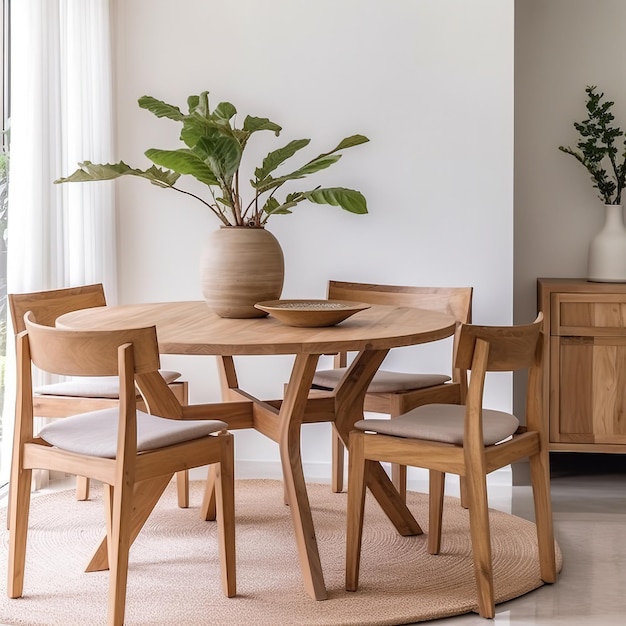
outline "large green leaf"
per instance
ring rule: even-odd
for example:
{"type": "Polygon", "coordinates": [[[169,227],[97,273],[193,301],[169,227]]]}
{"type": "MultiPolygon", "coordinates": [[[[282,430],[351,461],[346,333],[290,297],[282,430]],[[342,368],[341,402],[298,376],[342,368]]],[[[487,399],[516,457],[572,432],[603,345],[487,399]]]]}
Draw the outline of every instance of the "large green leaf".
{"type": "Polygon", "coordinates": [[[342,140],[333,150],[319,155],[297,170],[289,174],[274,179],[265,177],[257,182],[251,181],[252,186],[256,188],[259,194],[277,187],[289,180],[299,179],[321,170],[325,169],[340,159],[341,155],[333,154],[341,150],[370,141],[368,138],[362,135],[353,135],[342,140]]]}
{"type": "Polygon", "coordinates": [[[160,186],[172,187],[181,175],[173,171],[163,170],[153,166],[145,171],[132,168],[122,161],[115,164],[94,164],[88,160],[79,164],[79,169],[69,176],[55,180],[54,183],[77,182],[112,180],[125,175],[130,175],[145,178],[160,186]]]}
{"type": "Polygon", "coordinates": [[[263,130],[270,130],[274,132],[276,136],[279,136],[282,127],[272,122],[267,118],[254,117],[250,116],[246,116],[243,125],[243,130],[244,130],[251,134],[251,133],[263,130]]]}
{"type": "Polygon", "coordinates": [[[272,214],[279,207],[279,203],[277,199],[271,196],[266,200],[266,201],[263,207],[263,211],[268,214],[272,214]]]}
{"type": "Polygon", "coordinates": [[[312,164],[319,160],[329,156],[341,150],[361,144],[369,141],[369,139],[362,135],[354,135],[343,139],[333,150],[323,153],[319,155],[310,161],[309,164],[312,164]]]}
{"type": "Polygon", "coordinates": [[[289,214],[293,212],[290,209],[297,205],[297,201],[287,201],[281,204],[273,197],[269,197],[263,208],[263,212],[268,216],[278,214],[289,214]]]}
{"type": "Polygon", "coordinates": [[[340,159],[342,155],[320,155],[294,172],[275,178],[268,177],[262,181],[250,181],[252,186],[256,188],[258,193],[262,193],[278,187],[288,181],[293,180],[301,179],[311,174],[329,167],[340,159]]]}
{"type": "Polygon", "coordinates": [[[183,149],[175,150],[148,149],[145,154],[148,158],[156,164],[167,168],[181,174],[190,175],[206,185],[215,186],[219,184],[214,174],[204,161],[190,150],[183,149]]]}
{"type": "Polygon", "coordinates": [[[305,147],[310,143],[310,139],[302,139],[298,140],[293,140],[283,147],[269,153],[262,162],[262,167],[255,170],[255,176],[260,182],[264,179],[281,164],[292,156],[298,151],[305,147]]]}
{"type": "Polygon", "coordinates": [[[158,117],[166,117],[173,120],[182,121],[185,117],[178,107],[166,103],[149,96],[142,96],[138,101],[140,107],[148,110],[158,117]]]}
{"type": "Polygon", "coordinates": [[[207,118],[210,116],[210,112],[208,95],[209,91],[202,91],[200,95],[194,96],[190,96],[187,101],[188,105],[189,114],[197,114],[202,117],[207,118]]]}
{"type": "Polygon", "coordinates": [[[190,95],[187,99],[188,110],[190,114],[197,110],[199,106],[200,98],[198,95],[190,95]]]}
{"type": "Polygon", "coordinates": [[[194,148],[201,137],[209,136],[218,133],[217,125],[213,120],[204,118],[196,112],[186,118],[183,122],[183,126],[180,137],[183,142],[190,148],[194,148]]]}
{"type": "Polygon", "coordinates": [[[240,164],[242,151],[240,145],[234,138],[220,134],[216,134],[208,137],[201,137],[195,147],[194,152],[201,157],[211,170],[217,179],[225,184],[230,185],[234,175],[238,169],[240,164]]]}
{"type": "Polygon", "coordinates": [[[366,198],[358,191],[344,188],[319,188],[314,190],[306,192],[302,194],[306,199],[314,203],[321,204],[326,204],[335,206],[339,206],[345,210],[357,214],[367,214],[366,198]]]}
{"type": "Polygon", "coordinates": [[[306,176],[329,167],[340,159],[342,155],[327,155],[322,155],[304,165],[303,166],[291,174],[297,178],[301,178],[302,176],[306,176]]]}
{"type": "Polygon", "coordinates": [[[236,108],[232,104],[228,102],[223,102],[218,104],[213,113],[213,117],[218,120],[229,121],[237,112],[236,108]]]}
{"type": "Polygon", "coordinates": [[[343,139],[334,150],[327,154],[331,154],[337,151],[365,143],[370,141],[368,138],[362,135],[357,134],[343,139]]]}

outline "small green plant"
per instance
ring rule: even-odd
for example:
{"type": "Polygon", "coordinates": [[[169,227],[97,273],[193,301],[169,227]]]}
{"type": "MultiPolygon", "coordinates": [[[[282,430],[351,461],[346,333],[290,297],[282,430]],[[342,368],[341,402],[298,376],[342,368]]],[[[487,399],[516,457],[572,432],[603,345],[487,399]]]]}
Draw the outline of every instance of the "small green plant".
{"type": "Polygon", "coordinates": [[[604,93],[596,93],[596,85],[586,87],[587,101],[587,119],[580,122],[574,122],[574,126],[582,138],[576,145],[577,150],[559,145],[559,150],[571,155],[585,167],[591,176],[594,186],[599,192],[599,198],[606,204],[622,204],[622,191],[626,183],[626,149],[620,156],[617,143],[624,134],[620,128],[611,125],[615,118],[611,110],[615,103],[608,100],[603,101],[604,93]]]}
{"type": "Polygon", "coordinates": [[[251,192],[246,199],[240,189],[240,167],[244,151],[251,136],[258,131],[270,131],[278,136],[283,128],[266,118],[246,116],[240,128],[232,123],[238,111],[231,103],[221,102],[211,112],[207,91],[187,98],[188,113],[184,113],[177,107],[146,95],[139,99],[138,104],[160,118],[168,118],[182,124],[180,139],[185,146],[176,150],[149,149],[144,154],[155,164],[147,170],[134,169],[122,161],[116,164],[95,164],[89,161],[79,163],[79,169],[68,177],[57,179],[55,183],[109,180],[126,175],[141,177],[162,188],[167,188],[192,196],[207,206],[225,226],[246,226],[263,228],[271,215],[292,213],[291,209],[302,201],[338,206],[347,211],[358,214],[367,213],[366,201],[360,191],[339,187],[294,190],[279,197],[277,192],[287,183],[305,178],[336,163],[342,156],[337,152],[367,142],[368,138],[362,135],[353,135],[345,138],[332,150],[319,155],[293,170],[274,175],[275,171],[298,152],[309,144],[310,139],[293,140],[268,154],[250,178],[251,192]],[[204,198],[177,185],[180,176],[189,175],[208,187],[210,198],[204,198]]]}
{"type": "Polygon", "coordinates": [[[624,134],[620,128],[611,125],[615,118],[611,110],[615,102],[604,100],[604,93],[596,93],[596,86],[587,86],[585,90],[588,99],[586,106],[588,115],[587,119],[573,124],[581,137],[576,150],[569,147],[558,146],[560,150],[575,157],[587,170],[591,176],[594,188],[598,189],[600,198],[606,204],[621,204],[621,195],[626,183],[626,149],[621,155],[617,146],[619,140],[624,134]]]}

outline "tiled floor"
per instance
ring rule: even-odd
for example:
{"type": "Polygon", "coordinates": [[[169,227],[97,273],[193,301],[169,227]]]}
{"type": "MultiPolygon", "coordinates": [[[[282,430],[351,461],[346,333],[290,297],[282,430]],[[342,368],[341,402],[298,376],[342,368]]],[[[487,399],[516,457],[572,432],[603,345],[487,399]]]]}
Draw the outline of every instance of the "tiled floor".
{"type": "MultiPolygon", "coordinates": [[[[551,485],[556,539],[563,553],[563,569],[556,584],[548,585],[512,601],[496,606],[495,620],[486,620],[474,614],[433,621],[433,626],[483,626],[494,623],[498,626],[626,626],[626,472],[580,474],[576,471],[554,472],[551,485]]],[[[533,520],[533,508],[530,487],[498,487],[490,489],[490,506],[533,520]]]]}

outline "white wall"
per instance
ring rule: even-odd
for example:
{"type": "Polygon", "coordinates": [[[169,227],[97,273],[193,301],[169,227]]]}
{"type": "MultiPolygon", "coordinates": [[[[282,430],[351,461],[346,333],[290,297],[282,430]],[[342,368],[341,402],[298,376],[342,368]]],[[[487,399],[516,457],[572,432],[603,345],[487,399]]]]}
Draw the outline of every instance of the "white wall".
{"type": "Polygon", "coordinates": [[[588,244],[603,223],[604,209],[586,171],[574,158],[559,151],[558,145],[575,146],[580,137],[572,124],[586,117],[586,85],[596,85],[614,105],[615,123],[626,131],[626,48],[624,44],[624,27],[626,23],[626,3],[621,0],[526,0],[516,3],[515,98],[515,319],[527,319],[536,312],[536,278],[541,277],[586,277],[588,244]]]}
{"type": "MultiPolygon", "coordinates": [[[[319,182],[360,188],[368,199],[369,215],[355,216],[326,206],[300,206],[292,216],[275,216],[268,226],[283,245],[287,269],[283,297],[323,297],[328,278],[397,284],[474,285],[475,294],[474,320],[483,323],[508,323],[512,321],[513,267],[513,0],[413,0],[285,0],[210,2],[203,0],[117,0],[117,56],[118,153],[126,162],[143,167],[149,164],[142,151],[150,147],[174,147],[177,142],[177,125],[138,108],[137,99],[145,93],[183,107],[188,95],[210,90],[214,104],[224,99],[235,104],[241,114],[265,115],[285,128],[280,139],[258,135],[259,156],[294,138],[311,137],[310,157],[334,146],[339,139],[357,132],[369,136],[370,143],[347,151],[339,165],[319,175],[319,182]]],[[[117,188],[120,225],[120,301],[127,302],[201,298],[198,263],[204,239],[219,224],[198,202],[138,180],[122,180],[117,188]]],[[[278,396],[288,373],[288,359],[240,358],[242,383],[261,395],[278,396]]],[[[178,367],[191,382],[192,402],[219,399],[213,359],[200,357],[164,357],[164,365],[178,367]]],[[[328,426],[309,426],[302,447],[306,466],[327,472],[329,453],[328,426]]],[[[237,433],[237,459],[276,461],[276,445],[255,433],[237,433]]],[[[493,406],[510,407],[511,386],[508,378],[498,378],[487,390],[493,406]]],[[[423,367],[448,367],[448,345],[427,348],[423,367]]],[[[416,369],[420,362],[415,349],[403,349],[393,356],[388,367],[416,369]]]]}

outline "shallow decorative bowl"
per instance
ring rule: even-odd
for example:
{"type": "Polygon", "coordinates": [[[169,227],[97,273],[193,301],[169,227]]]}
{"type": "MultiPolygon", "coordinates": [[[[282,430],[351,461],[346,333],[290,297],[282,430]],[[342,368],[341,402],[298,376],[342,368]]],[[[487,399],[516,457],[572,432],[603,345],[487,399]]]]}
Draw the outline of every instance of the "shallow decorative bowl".
{"type": "Polygon", "coordinates": [[[268,313],[282,323],[290,326],[301,327],[323,327],[336,325],[358,312],[370,308],[369,304],[351,301],[335,300],[275,300],[256,303],[255,307],[268,313]]]}

